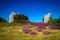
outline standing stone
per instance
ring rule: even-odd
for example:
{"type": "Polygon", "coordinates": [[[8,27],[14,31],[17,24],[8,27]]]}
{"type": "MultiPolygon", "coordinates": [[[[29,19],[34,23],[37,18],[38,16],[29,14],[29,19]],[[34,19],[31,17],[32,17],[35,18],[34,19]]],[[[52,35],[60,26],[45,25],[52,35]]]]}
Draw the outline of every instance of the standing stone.
{"type": "Polygon", "coordinates": [[[51,13],[48,13],[48,14],[44,16],[43,21],[44,23],[48,23],[48,21],[49,21],[51,17],[51,13]]]}
{"type": "Polygon", "coordinates": [[[15,12],[11,12],[10,17],[9,23],[14,22],[14,15],[16,15],[16,13],[15,12]]]}

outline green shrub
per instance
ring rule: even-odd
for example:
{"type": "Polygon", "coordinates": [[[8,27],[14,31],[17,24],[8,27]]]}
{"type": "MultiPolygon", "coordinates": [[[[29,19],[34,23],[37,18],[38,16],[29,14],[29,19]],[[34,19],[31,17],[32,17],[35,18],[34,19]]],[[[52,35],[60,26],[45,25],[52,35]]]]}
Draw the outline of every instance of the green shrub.
{"type": "Polygon", "coordinates": [[[5,18],[0,17],[0,23],[3,23],[1,22],[6,23],[8,22],[4,19],[5,18]]]}
{"type": "Polygon", "coordinates": [[[56,19],[51,18],[48,22],[48,24],[54,24],[58,26],[60,26],[60,17],[58,18],[54,18],[56,19]]]}
{"type": "Polygon", "coordinates": [[[23,14],[16,14],[14,17],[14,22],[18,23],[20,20],[29,20],[28,17],[23,14]]]}

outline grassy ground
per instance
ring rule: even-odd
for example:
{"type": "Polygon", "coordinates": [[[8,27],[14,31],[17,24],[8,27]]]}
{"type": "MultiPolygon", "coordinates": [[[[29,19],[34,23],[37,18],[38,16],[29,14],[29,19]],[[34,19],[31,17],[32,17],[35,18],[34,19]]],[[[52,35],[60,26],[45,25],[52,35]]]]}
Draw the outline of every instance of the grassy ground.
{"type": "MultiPolygon", "coordinates": [[[[14,26],[8,26],[0,27],[0,40],[60,40],[60,30],[49,29],[50,32],[51,30],[52,34],[46,35],[45,35],[41,32],[36,31],[37,33],[37,35],[35,35],[25,34],[22,30],[23,27],[27,25],[16,25],[14,26]]],[[[33,28],[32,27],[32,29],[33,29],[33,28]]]]}

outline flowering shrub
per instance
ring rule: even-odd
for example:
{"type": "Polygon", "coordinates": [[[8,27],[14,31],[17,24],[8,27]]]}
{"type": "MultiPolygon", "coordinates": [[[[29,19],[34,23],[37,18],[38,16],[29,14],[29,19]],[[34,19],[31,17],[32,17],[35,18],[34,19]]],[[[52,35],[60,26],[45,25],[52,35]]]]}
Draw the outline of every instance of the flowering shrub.
{"type": "Polygon", "coordinates": [[[42,23],[38,22],[35,22],[35,25],[37,26],[42,23]]]}
{"type": "Polygon", "coordinates": [[[38,26],[38,28],[43,28],[41,29],[45,28],[46,24],[42,23],[41,22],[38,26]]]}
{"type": "Polygon", "coordinates": [[[34,25],[34,22],[30,22],[31,25],[34,25]]]}
{"type": "Polygon", "coordinates": [[[27,32],[31,31],[29,27],[25,27],[21,30],[25,33],[29,33],[27,32]]]}
{"type": "Polygon", "coordinates": [[[36,28],[34,29],[38,31],[39,32],[43,30],[40,28],[36,28]]]}
{"type": "Polygon", "coordinates": [[[41,23],[39,22],[30,22],[31,25],[33,25],[37,26],[41,23]]]}
{"type": "MultiPolygon", "coordinates": [[[[43,32],[44,35],[47,35],[51,33],[50,31],[43,29],[48,25],[44,23],[32,23],[32,25],[38,24],[36,25],[39,25],[35,27],[35,31],[36,29],[39,33],[40,31],[43,32]]],[[[29,27],[25,27],[22,29],[24,33],[27,33],[32,35],[36,35],[38,34],[34,31],[31,30],[33,29],[29,29],[33,27],[31,26],[27,26],[29,27]]],[[[49,28],[55,29],[59,28],[59,27],[53,24],[48,26],[50,27],[49,28]]]]}
{"type": "Polygon", "coordinates": [[[29,31],[28,33],[32,35],[36,35],[37,33],[33,31],[29,31]]]}
{"type": "Polygon", "coordinates": [[[56,29],[60,28],[59,27],[53,24],[48,26],[50,27],[48,28],[56,29]]]}
{"type": "Polygon", "coordinates": [[[42,34],[46,35],[50,34],[50,31],[46,30],[42,32],[44,33],[42,34]]]}
{"type": "Polygon", "coordinates": [[[31,30],[30,29],[29,27],[25,27],[21,30],[25,33],[27,33],[32,35],[36,35],[37,33],[31,30]]]}

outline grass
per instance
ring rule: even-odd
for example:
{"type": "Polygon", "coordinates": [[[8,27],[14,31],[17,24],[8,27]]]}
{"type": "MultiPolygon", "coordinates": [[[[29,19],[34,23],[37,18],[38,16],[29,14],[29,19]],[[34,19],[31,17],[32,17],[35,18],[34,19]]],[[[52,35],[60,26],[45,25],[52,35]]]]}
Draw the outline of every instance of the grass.
{"type": "MultiPolygon", "coordinates": [[[[52,32],[52,33],[48,35],[43,35],[43,33],[41,32],[39,32],[35,30],[33,30],[37,32],[37,34],[38,35],[35,35],[25,34],[22,30],[23,27],[27,25],[14,25],[16,26],[13,25],[11,26],[0,27],[0,40],[60,40],[60,30],[56,29],[57,30],[51,29],[48,30],[52,32]]],[[[31,28],[31,29],[35,29],[33,28],[35,27],[31,28]]],[[[30,24],[30,26],[31,26],[31,25],[30,24]]],[[[47,27],[47,29],[48,29],[48,28],[47,27]]]]}

